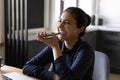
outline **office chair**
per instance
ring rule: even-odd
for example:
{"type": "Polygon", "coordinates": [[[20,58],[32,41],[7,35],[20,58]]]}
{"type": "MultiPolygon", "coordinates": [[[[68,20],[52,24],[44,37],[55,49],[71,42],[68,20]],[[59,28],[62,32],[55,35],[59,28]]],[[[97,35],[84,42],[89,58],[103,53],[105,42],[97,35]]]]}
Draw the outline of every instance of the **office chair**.
{"type": "Polygon", "coordinates": [[[95,51],[95,60],[94,67],[93,76],[93,80],[109,80],[110,64],[109,59],[107,55],[104,53],[97,51],[95,51]]]}

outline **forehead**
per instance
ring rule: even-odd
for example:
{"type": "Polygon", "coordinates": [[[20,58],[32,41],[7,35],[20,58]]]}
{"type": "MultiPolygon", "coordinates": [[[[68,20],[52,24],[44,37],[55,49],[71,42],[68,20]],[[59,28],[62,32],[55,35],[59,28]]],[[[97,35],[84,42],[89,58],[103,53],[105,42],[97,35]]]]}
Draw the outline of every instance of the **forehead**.
{"type": "Polygon", "coordinates": [[[60,19],[72,21],[76,21],[75,20],[71,14],[67,12],[63,12],[60,18],[60,19]]]}

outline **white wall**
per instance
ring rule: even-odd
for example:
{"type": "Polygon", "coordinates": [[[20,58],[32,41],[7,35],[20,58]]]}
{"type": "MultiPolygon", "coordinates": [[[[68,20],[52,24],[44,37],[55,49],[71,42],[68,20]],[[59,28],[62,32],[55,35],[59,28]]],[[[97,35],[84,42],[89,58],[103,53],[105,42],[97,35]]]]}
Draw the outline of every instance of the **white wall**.
{"type": "Polygon", "coordinates": [[[57,28],[56,27],[55,14],[55,0],[51,0],[50,3],[49,11],[50,9],[49,14],[49,29],[47,30],[48,32],[55,31],[56,31],[57,28]]]}
{"type": "Polygon", "coordinates": [[[95,13],[95,5],[93,1],[96,1],[94,0],[79,0],[78,3],[78,7],[82,9],[88,14],[91,16],[95,13]]]}
{"type": "Polygon", "coordinates": [[[119,5],[120,1],[120,0],[62,0],[66,3],[65,4],[64,8],[66,8],[70,6],[75,6],[76,1],[78,1],[78,7],[82,8],[85,12],[87,12],[90,16],[95,15],[96,17],[96,24],[98,24],[98,18],[102,18],[103,20],[103,26],[114,27],[120,27],[120,3],[119,5]]]}
{"type": "Polygon", "coordinates": [[[99,17],[102,17],[104,21],[104,25],[111,26],[115,27],[118,26],[120,27],[120,0],[100,0],[99,14],[99,17]]]}
{"type": "Polygon", "coordinates": [[[64,0],[64,9],[65,9],[71,6],[72,7],[76,7],[77,6],[77,2],[76,4],[77,0],[64,0]]]}
{"type": "MultiPolygon", "coordinates": [[[[4,0],[0,0],[0,42],[4,42],[4,0]]],[[[0,57],[1,55],[4,59],[5,53],[5,51],[3,50],[5,50],[3,46],[1,49],[0,47],[0,57]]]]}

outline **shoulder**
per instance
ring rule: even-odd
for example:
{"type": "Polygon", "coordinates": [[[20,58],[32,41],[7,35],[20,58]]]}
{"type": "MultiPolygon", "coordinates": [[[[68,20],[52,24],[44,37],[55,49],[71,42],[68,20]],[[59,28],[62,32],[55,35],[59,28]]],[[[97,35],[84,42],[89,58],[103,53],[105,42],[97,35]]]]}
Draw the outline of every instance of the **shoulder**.
{"type": "Polygon", "coordinates": [[[78,43],[76,43],[80,46],[79,47],[84,49],[85,48],[91,48],[92,50],[92,48],[88,42],[81,40],[80,39],[78,43]]]}
{"type": "Polygon", "coordinates": [[[90,45],[90,44],[84,41],[81,41],[79,45],[79,51],[83,53],[88,54],[89,53],[90,54],[94,54],[94,50],[90,45]]]}

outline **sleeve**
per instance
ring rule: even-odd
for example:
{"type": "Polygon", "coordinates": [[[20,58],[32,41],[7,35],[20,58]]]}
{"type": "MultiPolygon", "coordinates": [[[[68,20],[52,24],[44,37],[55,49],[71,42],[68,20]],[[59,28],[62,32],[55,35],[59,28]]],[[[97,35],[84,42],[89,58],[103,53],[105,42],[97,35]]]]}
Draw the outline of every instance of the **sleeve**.
{"type": "Polygon", "coordinates": [[[27,75],[35,77],[40,79],[47,80],[51,80],[51,79],[54,74],[53,72],[49,71],[44,68],[47,64],[53,61],[53,56],[51,48],[48,46],[44,49],[34,57],[30,60],[26,62],[26,63],[23,67],[23,73],[27,75]]]}
{"type": "Polygon", "coordinates": [[[86,49],[85,49],[78,51],[77,54],[76,54],[72,64],[69,68],[67,65],[67,63],[64,57],[62,56],[57,59],[56,59],[54,63],[55,63],[55,68],[56,72],[58,75],[60,79],[61,80],[73,80],[82,79],[84,75],[85,75],[88,70],[88,69],[91,65],[94,59],[94,53],[93,55],[94,52],[93,51],[88,49],[89,50],[86,49]]]}

